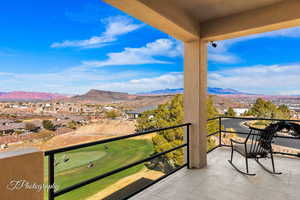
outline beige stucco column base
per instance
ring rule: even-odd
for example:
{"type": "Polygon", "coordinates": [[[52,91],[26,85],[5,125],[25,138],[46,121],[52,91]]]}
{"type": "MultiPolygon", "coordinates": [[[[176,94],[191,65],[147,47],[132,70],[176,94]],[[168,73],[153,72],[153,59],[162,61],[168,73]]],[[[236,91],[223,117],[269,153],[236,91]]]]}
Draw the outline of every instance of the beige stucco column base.
{"type": "Polygon", "coordinates": [[[39,151],[35,149],[23,149],[18,151],[0,152],[0,199],[7,200],[43,200],[43,190],[42,186],[44,181],[44,169],[43,162],[44,156],[43,152],[39,151]]]}

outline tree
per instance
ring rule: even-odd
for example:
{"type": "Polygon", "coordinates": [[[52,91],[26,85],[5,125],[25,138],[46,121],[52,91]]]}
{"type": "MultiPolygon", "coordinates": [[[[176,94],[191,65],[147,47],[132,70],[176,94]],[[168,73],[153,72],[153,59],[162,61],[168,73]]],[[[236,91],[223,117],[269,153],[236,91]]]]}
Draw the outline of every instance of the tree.
{"type": "Polygon", "coordinates": [[[106,111],[105,114],[106,118],[110,118],[114,119],[118,117],[120,117],[121,114],[116,110],[112,110],[110,111],[106,111]]]}
{"type": "Polygon", "coordinates": [[[36,131],[37,130],[37,126],[35,124],[31,123],[26,123],[25,125],[25,129],[29,131],[36,131]]]}
{"type": "Polygon", "coordinates": [[[290,119],[291,117],[291,112],[288,107],[289,106],[284,105],[280,105],[278,108],[278,118],[283,119],[290,119]]]}
{"type": "Polygon", "coordinates": [[[258,98],[254,104],[252,106],[248,112],[247,115],[250,115],[261,118],[273,118],[289,119],[291,116],[290,111],[286,105],[281,105],[278,107],[270,101],[267,101],[261,98],[258,98]]]}
{"type": "MultiPolygon", "coordinates": [[[[142,131],[160,128],[177,125],[183,123],[184,119],[183,95],[175,95],[172,100],[164,104],[159,105],[157,109],[151,111],[147,111],[143,113],[137,120],[136,131],[142,131]]],[[[184,128],[177,128],[175,129],[158,132],[152,139],[154,147],[154,154],[159,153],[165,151],[183,144],[184,128]]],[[[184,149],[178,149],[178,150],[171,152],[152,162],[154,165],[159,163],[163,163],[163,166],[159,167],[163,171],[167,171],[183,164],[184,162],[184,149]]],[[[213,103],[211,96],[208,100],[208,117],[213,117],[219,114],[213,105],[213,103]]],[[[209,134],[218,130],[218,125],[216,121],[215,122],[211,121],[213,122],[209,122],[208,130],[209,134]]],[[[215,145],[214,140],[210,139],[209,138],[208,143],[209,148],[211,148],[215,145]]]]}
{"type": "Polygon", "coordinates": [[[52,131],[56,130],[55,129],[55,127],[53,123],[51,122],[53,121],[47,120],[43,120],[42,124],[44,128],[44,129],[52,131]]]}
{"type": "Polygon", "coordinates": [[[78,124],[78,123],[73,120],[69,122],[68,123],[67,127],[72,129],[76,129],[78,124]]]}
{"type": "Polygon", "coordinates": [[[232,107],[229,107],[227,111],[226,113],[225,111],[225,116],[230,117],[235,117],[236,115],[236,114],[232,107]]]}
{"type": "MultiPolygon", "coordinates": [[[[214,105],[213,97],[211,96],[209,96],[207,102],[207,113],[208,119],[211,119],[216,117],[220,115],[215,106],[214,105]]],[[[210,134],[218,131],[219,129],[219,124],[217,120],[212,120],[207,123],[207,130],[208,134],[210,134]]],[[[209,137],[208,140],[208,150],[209,150],[215,146],[215,143],[212,137],[209,137]]]]}

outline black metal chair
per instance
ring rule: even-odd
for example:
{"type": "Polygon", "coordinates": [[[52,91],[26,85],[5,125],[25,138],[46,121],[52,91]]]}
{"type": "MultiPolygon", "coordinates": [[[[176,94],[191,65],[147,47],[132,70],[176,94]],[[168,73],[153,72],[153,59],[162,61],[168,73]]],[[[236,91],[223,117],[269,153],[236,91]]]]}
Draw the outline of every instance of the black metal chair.
{"type": "Polygon", "coordinates": [[[264,129],[250,128],[250,131],[246,138],[244,142],[241,142],[231,139],[231,159],[227,161],[239,172],[243,174],[253,176],[257,174],[255,174],[249,173],[248,163],[248,159],[255,159],[255,160],[263,169],[272,174],[282,174],[275,172],[274,160],[273,157],[272,145],[271,145],[273,138],[276,133],[278,129],[278,124],[271,124],[271,125],[264,129]],[[232,161],[233,159],[233,154],[234,150],[240,154],[245,157],[246,165],[246,172],[242,171],[235,166],[232,161]],[[260,163],[259,159],[268,157],[269,154],[270,156],[273,170],[272,171],[268,169],[261,163],[260,163]]]}

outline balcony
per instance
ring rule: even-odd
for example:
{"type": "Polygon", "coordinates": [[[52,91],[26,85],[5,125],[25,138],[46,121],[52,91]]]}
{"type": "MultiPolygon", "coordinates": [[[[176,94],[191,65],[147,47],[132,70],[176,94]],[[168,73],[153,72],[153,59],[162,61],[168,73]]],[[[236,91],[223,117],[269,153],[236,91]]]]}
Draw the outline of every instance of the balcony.
{"type": "MultiPolygon", "coordinates": [[[[300,172],[298,169],[299,161],[299,141],[297,137],[277,134],[275,137],[276,146],[273,150],[275,154],[275,165],[278,171],[284,174],[277,176],[271,175],[262,169],[257,163],[250,159],[249,161],[250,171],[258,175],[252,177],[246,176],[237,172],[227,161],[230,157],[230,150],[228,147],[228,135],[236,134],[237,139],[242,140],[249,131],[247,127],[240,123],[259,120],[274,122],[283,121],[274,119],[248,118],[216,117],[218,118],[209,119],[208,122],[217,122],[219,129],[215,132],[208,135],[207,138],[214,138],[216,145],[208,151],[208,167],[201,169],[189,169],[190,163],[190,157],[189,150],[190,144],[189,137],[191,124],[190,123],[132,134],[120,137],[114,138],[52,150],[45,153],[48,157],[49,175],[48,181],[50,185],[56,184],[56,173],[55,158],[58,154],[73,151],[81,151],[85,148],[94,146],[98,149],[103,145],[111,146],[117,141],[122,141],[155,133],[168,130],[171,131],[184,128],[187,135],[187,142],[160,153],[149,155],[141,160],[137,160],[126,165],[120,165],[113,169],[97,176],[82,180],[59,190],[50,189],[48,199],[53,200],[66,194],[72,197],[72,192],[80,190],[84,190],[84,187],[96,182],[101,181],[132,168],[136,166],[140,166],[150,161],[180,149],[186,149],[186,163],[167,172],[153,180],[148,179],[142,175],[134,181],[123,185],[112,191],[100,197],[109,200],[122,199],[126,199],[130,198],[135,199],[194,199],[198,198],[209,199],[254,199],[252,198],[265,200],[268,199],[296,199],[296,196],[300,194],[296,192],[297,182],[300,182],[300,172]],[[286,144],[286,141],[294,141],[290,143],[298,148],[294,148],[290,151],[284,151],[280,144],[286,144]],[[240,124],[234,131],[229,131],[230,125],[240,124]]],[[[236,153],[234,161],[238,168],[245,169],[245,158],[236,153]]],[[[265,159],[262,163],[266,166],[271,167],[271,159],[265,159]]],[[[295,120],[283,120],[285,121],[300,122],[295,120]]]]}
{"type": "MultiPolygon", "coordinates": [[[[244,200],[294,200],[299,199],[300,193],[298,186],[300,182],[300,172],[299,168],[300,160],[298,159],[280,156],[275,156],[275,162],[277,170],[283,173],[282,175],[271,175],[265,171],[254,161],[250,160],[249,165],[251,171],[256,173],[257,175],[252,177],[243,175],[234,170],[231,165],[227,162],[230,156],[230,152],[228,148],[222,147],[208,154],[208,164],[207,168],[201,169],[192,169],[194,170],[183,169],[168,177],[162,181],[145,190],[131,199],[134,200],[166,200],[170,199],[179,200],[193,200],[197,199],[214,200],[231,200],[235,199],[244,200]]],[[[238,167],[244,169],[245,165],[243,157],[235,160],[238,167]]],[[[263,160],[263,163],[267,166],[271,166],[270,159],[263,160]]]]}
{"type": "MultiPolygon", "coordinates": [[[[237,140],[242,140],[249,131],[246,126],[241,125],[242,121],[246,122],[258,120],[258,118],[243,118],[219,117],[207,120],[219,125],[219,130],[206,136],[214,139],[216,145],[208,151],[208,166],[201,169],[190,169],[190,162],[191,144],[189,139],[191,123],[187,123],[118,137],[56,149],[45,152],[23,152],[24,156],[7,156],[7,160],[3,160],[2,170],[21,173],[22,177],[34,181],[38,183],[43,180],[43,174],[47,175],[44,179],[49,186],[58,185],[63,187],[49,189],[42,199],[42,193],[38,193],[39,199],[51,200],[60,199],[73,199],[76,195],[89,191],[98,195],[86,199],[103,199],[107,200],[134,199],[151,199],[155,200],[180,199],[188,200],[193,199],[243,199],[274,200],[279,199],[296,200],[300,193],[297,187],[300,180],[299,162],[300,152],[300,141],[298,137],[276,134],[274,144],[275,162],[276,170],[283,173],[280,175],[272,175],[263,170],[256,162],[250,159],[249,164],[250,171],[257,175],[252,177],[238,173],[227,161],[230,157],[230,148],[228,148],[228,136],[234,133],[237,140]],[[132,158],[128,152],[140,152],[150,143],[141,143],[137,146],[128,146],[128,141],[136,143],[139,139],[147,137],[149,139],[158,132],[165,131],[172,131],[176,129],[184,129],[187,137],[186,141],[160,153],[152,154],[148,152],[137,158],[132,158]],[[162,172],[146,165],[151,161],[181,149],[185,151],[186,159],[182,165],[162,172]],[[99,159],[96,163],[96,167],[89,169],[91,156],[101,155],[103,150],[108,152],[116,146],[122,149],[122,154],[126,160],[118,155],[117,159],[124,160],[106,169],[104,165],[107,161],[99,159]],[[148,178],[144,173],[137,173],[142,169],[157,173],[155,177],[148,178]],[[65,155],[73,162],[62,165],[57,165],[58,161],[66,160],[65,155]],[[87,151],[92,151],[87,160],[79,156],[87,151]],[[292,148],[279,146],[283,144],[291,144],[292,148]],[[120,176],[121,184],[115,181],[116,176],[120,176]],[[108,182],[116,186],[112,187],[103,186],[108,182]],[[237,124],[240,125],[233,130],[228,128],[237,124]],[[62,174],[70,174],[66,179],[62,174]],[[37,171],[33,166],[39,166],[37,171]],[[127,179],[133,175],[134,179],[127,179]],[[18,167],[21,162],[23,167],[18,167]],[[43,157],[49,159],[44,161],[43,157]]],[[[245,158],[235,153],[234,162],[240,170],[245,168],[245,158]]],[[[263,159],[263,164],[269,168],[271,167],[271,159],[263,159]]],[[[259,119],[260,120],[276,122],[282,120],[266,119],[259,119]]],[[[21,196],[28,193],[20,190],[18,195],[21,196]]],[[[34,190],[30,195],[38,195],[34,190]]],[[[7,184],[3,177],[2,184],[7,184]]],[[[284,120],[285,121],[300,122],[293,120],[284,120]]],[[[17,195],[14,191],[9,195],[17,195]]],[[[7,176],[14,177],[14,173],[7,176]]]]}

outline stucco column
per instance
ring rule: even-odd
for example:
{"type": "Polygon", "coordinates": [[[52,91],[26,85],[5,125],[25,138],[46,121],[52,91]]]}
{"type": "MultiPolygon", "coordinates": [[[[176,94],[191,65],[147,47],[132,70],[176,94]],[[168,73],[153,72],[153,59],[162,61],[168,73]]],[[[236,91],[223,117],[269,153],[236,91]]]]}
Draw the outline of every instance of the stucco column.
{"type": "Polygon", "coordinates": [[[190,168],[204,168],[207,164],[207,132],[206,128],[207,112],[207,108],[206,102],[207,98],[207,47],[206,43],[202,40],[196,40],[198,41],[186,42],[184,45],[184,102],[185,122],[189,122],[193,124],[190,129],[190,168]]]}

